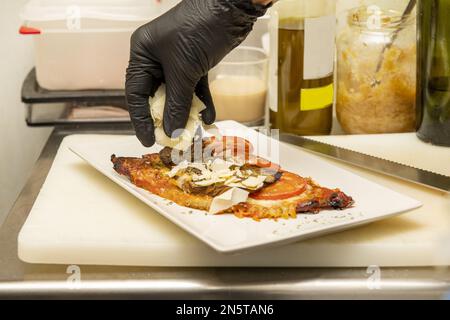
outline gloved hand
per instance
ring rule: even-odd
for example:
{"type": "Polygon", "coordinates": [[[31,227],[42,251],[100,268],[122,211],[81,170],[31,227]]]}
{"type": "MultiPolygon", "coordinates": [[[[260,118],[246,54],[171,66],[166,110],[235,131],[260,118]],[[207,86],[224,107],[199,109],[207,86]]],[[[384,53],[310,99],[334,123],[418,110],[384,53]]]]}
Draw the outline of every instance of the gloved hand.
{"type": "Polygon", "coordinates": [[[144,146],[152,146],[155,142],[154,127],[149,108],[149,97],[153,96],[162,83],[166,83],[166,101],[163,119],[163,127],[167,136],[172,137],[175,130],[185,128],[189,114],[194,92],[207,108],[201,113],[204,124],[212,124],[215,120],[215,111],[208,83],[208,71],[222,60],[228,53],[242,42],[251,30],[257,17],[264,15],[267,6],[253,4],[251,0],[183,0],[182,2],[162,16],[136,30],[131,37],[131,54],[126,76],[126,99],[132,122],[138,138],[144,146]]]}

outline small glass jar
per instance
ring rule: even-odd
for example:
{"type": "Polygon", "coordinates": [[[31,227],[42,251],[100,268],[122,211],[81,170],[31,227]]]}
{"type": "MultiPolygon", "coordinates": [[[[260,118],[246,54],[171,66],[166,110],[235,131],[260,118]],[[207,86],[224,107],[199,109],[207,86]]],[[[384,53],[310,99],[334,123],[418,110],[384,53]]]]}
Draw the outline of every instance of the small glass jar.
{"type": "Polygon", "coordinates": [[[231,52],[214,68],[209,72],[210,88],[216,109],[217,117],[217,121],[226,120],[233,120],[250,125],[263,122],[266,106],[268,67],[268,59],[264,50],[256,47],[239,46],[231,52]]]}
{"type": "Polygon", "coordinates": [[[337,116],[343,130],[349,134],[365,134],[411,132],[416,129],[415,95],[416,91],[416,36],[415,13],[403,17],[401,12],[390,10],[386,10],[373,6],[367,7],[363,6],[350,10],[347,17],[347,26],[338,37],[337,42],[338,55],[337,60],[337,89],[336,106],[337,116]]]}

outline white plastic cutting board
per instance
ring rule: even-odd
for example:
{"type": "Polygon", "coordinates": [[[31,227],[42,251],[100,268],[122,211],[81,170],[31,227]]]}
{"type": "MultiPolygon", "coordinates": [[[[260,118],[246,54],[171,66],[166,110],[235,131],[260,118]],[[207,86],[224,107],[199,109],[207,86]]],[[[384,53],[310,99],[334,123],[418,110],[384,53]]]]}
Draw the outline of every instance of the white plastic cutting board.
{"type": "MultiPolygon", "coordinates": [[[[393,266],[449,265],[450,259],[444,237],[449,230],[449,215],[450,207],[444,194],[358,169],[351,169],[356,173],[418,200],[425,204],[422,208],[403,215],[356,229],[316,239],[276,248],[258,250],[250,253],[232,256],[219,254],[171,223],[92,168],[68,149],[69,144],[96,141],[110,141],[118,136],[75,135],[67,138],[63,141],[52,168],[30,215],[19,236],[19,255],[22,260],[32,263],[83,264],[153,266],[364,266],[372,265],[393,266]]],[[[330,161],[346,169],[351,167],[330,161]]],[[[384,199],[373,199],[380,202],[384,199]]]]}

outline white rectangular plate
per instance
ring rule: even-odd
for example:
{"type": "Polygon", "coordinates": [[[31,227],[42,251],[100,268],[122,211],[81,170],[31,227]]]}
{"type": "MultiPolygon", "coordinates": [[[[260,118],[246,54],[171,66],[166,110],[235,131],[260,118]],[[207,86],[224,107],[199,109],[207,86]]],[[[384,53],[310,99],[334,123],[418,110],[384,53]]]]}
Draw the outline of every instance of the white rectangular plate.
{"type": "Polygon", "coordinates": [[[143,147],[136,138],[131,136],[125,143],[122,138],[120,143],[93,143],[79,145],[75,144],[70,145],[70,149],[107,177],[157,211],[166,218],[218,251],[224,253],[234,253],[258,247],[284,244],[340,231],[386,218],[420,207],[420,202],[379,185],[330,164],[325,160],[300,149],[277,141],[233,121],[217,123],[219,128],[223,134],[244,137],[257,146],[258,154],[273,161],[279,162],[284,169],[306,177],[311,177],[322,186],[330,188],[338,188],[355,199],[354,207],[341,211],[324,211],[315,215],[299,215],[296,219],[272,221],[266,220],[258,222],[248,219],[240,219],[232,215],[209,215],[204,212],[179,206],[135,186],[125,177],[121,176],[114,171],[109,157],[113,154],[119,156],[132,157],[160,151],[161,147],[157,146],[150,148],[143,147]]]}

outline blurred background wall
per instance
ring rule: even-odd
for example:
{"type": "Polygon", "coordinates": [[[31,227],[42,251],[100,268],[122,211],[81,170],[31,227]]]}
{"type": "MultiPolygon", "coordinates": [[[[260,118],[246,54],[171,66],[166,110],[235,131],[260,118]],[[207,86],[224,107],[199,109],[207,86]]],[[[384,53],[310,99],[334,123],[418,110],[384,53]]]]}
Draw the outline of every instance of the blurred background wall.
{"type": "Polygon", "coordinates": [[[21,22],[19,16],[20,11],[26,0],[0,0],[0,38],[1,42],[0,49],[0,225],[4,219],[24,185],[41,150],[50,133],[50,129],[35,129],[27,128],[25,121],[25,108],[20,99],[20,93],[22,82],[33,65],[33,53],[32,38],[18,35],[18,29],[21,22]]]}

